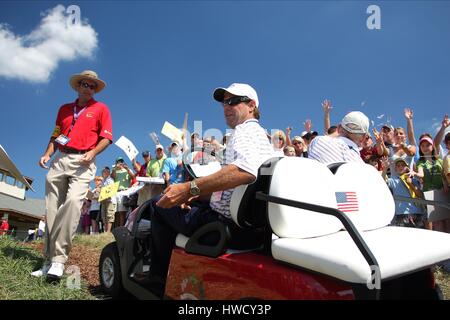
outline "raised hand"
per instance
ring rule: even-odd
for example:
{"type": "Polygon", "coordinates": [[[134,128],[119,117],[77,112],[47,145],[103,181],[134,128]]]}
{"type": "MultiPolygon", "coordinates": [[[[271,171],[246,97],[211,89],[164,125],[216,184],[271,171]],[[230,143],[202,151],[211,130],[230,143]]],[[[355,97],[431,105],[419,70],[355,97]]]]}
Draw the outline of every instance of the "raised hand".
{"type": "Polygon", "coordinates": [[[409,108],[405,108],[404,110],[404,114],[406,119],[411,120],[413,119],[413,110],[409,108]]]}
{"type": "Polygon", "coordinates": [[[287,127],[286,129],[286,133],[289,137],[292,131],[292,128],[291,127],[287,127]]]}
{"type": "Polygon", "coordinates": [[[376,128],[372,128],[374,129],[372,130],[376,141],[378,142],[382,142],[383,139],[381,135],[376,128]]]}
{"type": "Polygon", "coordinates": [[[446,128],[450,125],[450,121],[448,115],[446,114],[443,119],[442,121],[442,125],[445,129],[446,128]]]}
{"type": "Polygon", "coordinates": [[[305,128],[306,131],[309,132],[311,131],[312,127],[312,123],[310,119],[306,119],[304,124],[305,128]]]}
{"type": "Polygon", "coordinates": [[[325,99],[322,103],[323,112],[325,113],[329,113],[331,110],[332,109],[331,102],[330,100],[325,99]]]}

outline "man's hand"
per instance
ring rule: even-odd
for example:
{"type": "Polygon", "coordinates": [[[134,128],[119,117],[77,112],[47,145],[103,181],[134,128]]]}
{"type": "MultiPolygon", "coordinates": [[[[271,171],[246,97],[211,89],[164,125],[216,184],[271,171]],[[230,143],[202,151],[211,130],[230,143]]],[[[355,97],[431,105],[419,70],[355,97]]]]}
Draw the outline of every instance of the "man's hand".
{"type": "Polygon", "coordinates": [[[373,131],[372,129],[376,142],[380,143],[384,140],[383,139],[381,135],[376,128],[373,128],[373,131]]]}
{"type": "Polygon", "coordinates": [[[49,169],[50,168],[46,165],[48,161],[49,161],[51,157],[48,155],[46,154],[40,158],[39,165],[40,167],[45,169],[49,169]]]}
{"type": "Polygon", "coordinates": [[[442,122],[442,126],[445,128],[449,127],[450,123],[450,121],[448,115],[446,114],[443,119],[442,122]]]}
{"type": "Polygon", "coordinates": [[[292,128],[291,127],[287,127],[286,129],[286,133],[289,137],[292,131],[292,128]]]}
{"type": "Polygon", "coordinates": [[[412,109],[408,108],[405,108],[404,111],[405,118],[408,120],[412,120],[413,118],[413,113],[412,109]]]}
{"type": "Polygon", "coordinates": [[[326,99],[322,102],[323,111],[325,114],[329,114],[332,108],[331,103],[331,101],[326,99]]]}
{"type": "Polygon", "coordinates": [[[94,150],[89,150],[91,151],[86,152],[80,160],[80,163],[87,166],[89,165],[94,161],[95,157],[96,154],[94,150]]]}
{"type": "Polygon", "coordinates": [[[312,128],[312,121],[310,119],[306,119],[304,124],[305,128],[305,129],[307,132],[311,132],[312,128]]]}
{"type": "Polygon", "coordinates": [[[181,205],[190,201],[192,198],[189,192],[190,188],[190,183],[182,183],[180,184],[173,184],[168,187],[164,190],[164,196],[155,204],[158,206],[164,208],[171,208],[175,206],[181,205]]]}

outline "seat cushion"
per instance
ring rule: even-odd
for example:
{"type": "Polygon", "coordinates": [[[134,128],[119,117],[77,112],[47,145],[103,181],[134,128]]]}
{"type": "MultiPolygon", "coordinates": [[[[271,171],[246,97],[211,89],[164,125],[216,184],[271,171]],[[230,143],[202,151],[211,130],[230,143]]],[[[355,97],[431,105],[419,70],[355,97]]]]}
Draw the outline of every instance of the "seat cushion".
{"type": "MultiPolygon", "coordinates": [[[[323,164],[317,161],[305,158],[295,157],[285,157],[278,162],[275,167],[270,187],[270,195],[286,199],[318,205],[326,207],[337,208],[335,193],[334,191],[335,185],[335,178],[331,171],[323,164]]],[[[276,235],[280,237],[297,238],[304,238],[320,236],[337,232],[344,227],[336,217],[274,203],[269,203],[269,207],[268,214],[271,228],[276,235]]]]}
{"type": "MultiPolygon", "coordinates": [[[[371,270],[368,264],[349,235],[345,230],[336,233],[320,237],[304,239],[288,238],[281,238],[272,241],[272,254],[275,259],[353,283],[368,283],[371,279],[371,270]]],[[[450,234],[428,230],[398,227],[385,227],[379,229],[363,232],[362,236],[377,260],[380,268],[381,279],[385,280],[450,259],[450,234]]]]}
{"type": "Polygon", "coordinates": [[[391,193],[385,181],[377,170],[372,166],[362,163],[350,162],[340,165],[335,174],[335,190],[337,202],[337,207],[348,216],[358,230],[371,230],[380,228],[390,224],[395,214],[395,204],[391,193]]]}

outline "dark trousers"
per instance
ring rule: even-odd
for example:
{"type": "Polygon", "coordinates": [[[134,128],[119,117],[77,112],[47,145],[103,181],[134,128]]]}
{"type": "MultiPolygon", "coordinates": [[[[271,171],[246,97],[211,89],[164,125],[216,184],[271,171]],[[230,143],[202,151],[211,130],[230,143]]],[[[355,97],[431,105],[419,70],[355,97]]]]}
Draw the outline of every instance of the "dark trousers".
{"type": "Polygon", "coordinates": [[[189,237],[199,228],[205,224],[219,220],[219,214],[211,209],[208,203],[199,202],[191,206],[191,210],[184,210],[179,207],[175,207],[166,209],[156,206],[156,202],[163,196],[159,195],[151,199],[152,211],[151,220],[152,254],[151,273],[165,279],[167,275],[171,254],[177,234],[181,233],[189,237]]]}

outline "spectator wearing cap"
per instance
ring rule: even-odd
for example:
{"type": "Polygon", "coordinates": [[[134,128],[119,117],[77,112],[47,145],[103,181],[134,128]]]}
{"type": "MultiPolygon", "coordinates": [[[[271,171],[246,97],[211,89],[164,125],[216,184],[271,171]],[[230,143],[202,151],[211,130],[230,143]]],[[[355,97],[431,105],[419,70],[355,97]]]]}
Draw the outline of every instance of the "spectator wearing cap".
{"type": "Polygon", "coordinates": [[[443,160],[439,158],[436,154],[434,146],[433,141],[429,135],[423,134],[419,141],[419,149],[420,159],[416,162],[417,172],[417,176],[422,179],[423,187],[424,192],[432,190],[439,190],[444,188],[443,177],[443,160]]]}
{"type": "Polygon", "coordinates": [[[31,273],[37,277],[46,276],[52,280],[59,280],[64,272],[64,267],[72,246],[72,240],[78,224],[81,211],[82,202],[89,189],[89,184],[96,172],[95,160],[97,155],[106,149],[112,142],[112,121],[109,109],[105,104],[95,100],[94,95],[104,89],[106,85],[104,81],[99,78],[96,72],[87,70],[71,77],[69,82],[71,86],[77,93],[78,97],[74,102],[66,104],[60,107],[56,120],[55,126],[45,153],[39,160],[39,165],[43,168],[48,169],[47,165],[55,151],[59,150],[52,162],[46,177],[46,205],[47,229],[44,240],[44,263],[41,269],[31,273]]]}
{"type": "Polygon", "coordinates": [[[137,173],[136,177],[137,176],[140,177],[144,177],[146,176],[146,172],[147,166],[151,159],[151,155],[149,151],[148,150],[144,150],[141,155],[144,161],[143,165],[134,158],[132,161],[133,168],[137,173]]]}
{"type": "Polygon", "coordinates": [[[232,221],[230,211],[230,201],[235,187],[254,182],[258,174],[258,170],[262,163],[273,156],[273,149],[267,138],[264,130],[259,124],[259,101],[255,90],[247,84],[234,83],[227,88],[217,88],[213,95],[215,100],[220,102],[222,106],[226,123],[233,131],[227,146],[224,166],[217,172],[211,175],[195,179],[189,182],[170,185],[165,191],[162,197],[153,199],[152,233],[152,261],[151,272],[165,280],[172,248],[175,242],[175,238],[178,232],[190,237],[196,229],[207,223],[220,220],[235,230],[239,230],[238,226],[232,221]],[[187,207],[186,203],[195,198],[197,204],[187,207]]]}
{"type": "Polygon", "coordinates": [[[176,184],[181,183],[185,181],[185,174],[182,159],[182,149],[177,141],[173,141],[169,147],[170,157],[165,160],[162,169],[163,177],[166,183],[166,187],[172,184],[176,184]]]}
{"type": "MultiPolygon", "coordinates": [[[[115,180],[113,181],[119,183],[118,191],[122,191],[127,189],[130,187],[135,176],[134,174],[124,161],[123,157],[118,157],[114,168],[110,176],[115,180]]],[[[117,196],[117,206],[116,210],[118,217],[118,226],[123,226],[125,223],[126,214],[129,209],[123,204],[123,200],[124,196],[117,196]]]]}
{"type": "Polygon", "coordinates": [[[310,145],[308,154],[309,158],[314,159],[325,164],[341,162],[363,162],[359,151],[362,144],[369,131],[369,119],[362,112],[354,111],[347,114],[342,120],[338,128],[339,136],[335,138],[328,136],[320,136],[314,139],[310,145]]]}
{"type": "MultiPolygon", "coordinates": [[[[406,160],[402,158],[398,158],[394,160],[394,169],[396,174],[387,179],[387,184],[394,196],[400,196],[412,199],[423,198],[423,193],[420,188],[420,181],[415,177],[416,173],[410,169],[406,160]]],[[[396,226],[425,228],[426,224],[426,215],[423,207],[414,203],[413,201],[409,202],[401,201],[395,201],[395,215],[391,224],[396,226]]],[[[387,168],[385,168],[383,174],[384,177],[386,177],[387,168]]]]}
{"type": "MultiPolygon", "coordinates": [[[[164,148],[162,145],[158,144],[155,149],[155,159],[150,160],[146,168],[146,177],[161,177],[163,165],[166,158],[167,158],[164,152],[164,148]]],[[[148,200],[152,198],[157,195],[161,194],[163,190],[163,185],[155,184],[146,184],[139,192],[137,204],[139,206],[148,200]]]]}
{"type": "Polygon", "coordinates": [[[390,146],[394,144],[394,127],[390,124],[384,124],[381,129],[381,132],[385,146],[389,148],[390,146]]]}
{"type": "MultiPolygon", "coordinates": [[[[111,232],[112,226],[115,221],[115,215],[117,203],[116,197],[111,197],[104,200],[100,202],[101,206],[100,208],[101,218],[103,226],[103,232],[111,232]]],[[[111,176],[111,172],[110,168],[106,166],[102,171],[102,179],[103,177],[102,187],[105,187],[109,185],[114,184],[114,180],[111,176]]]]}

